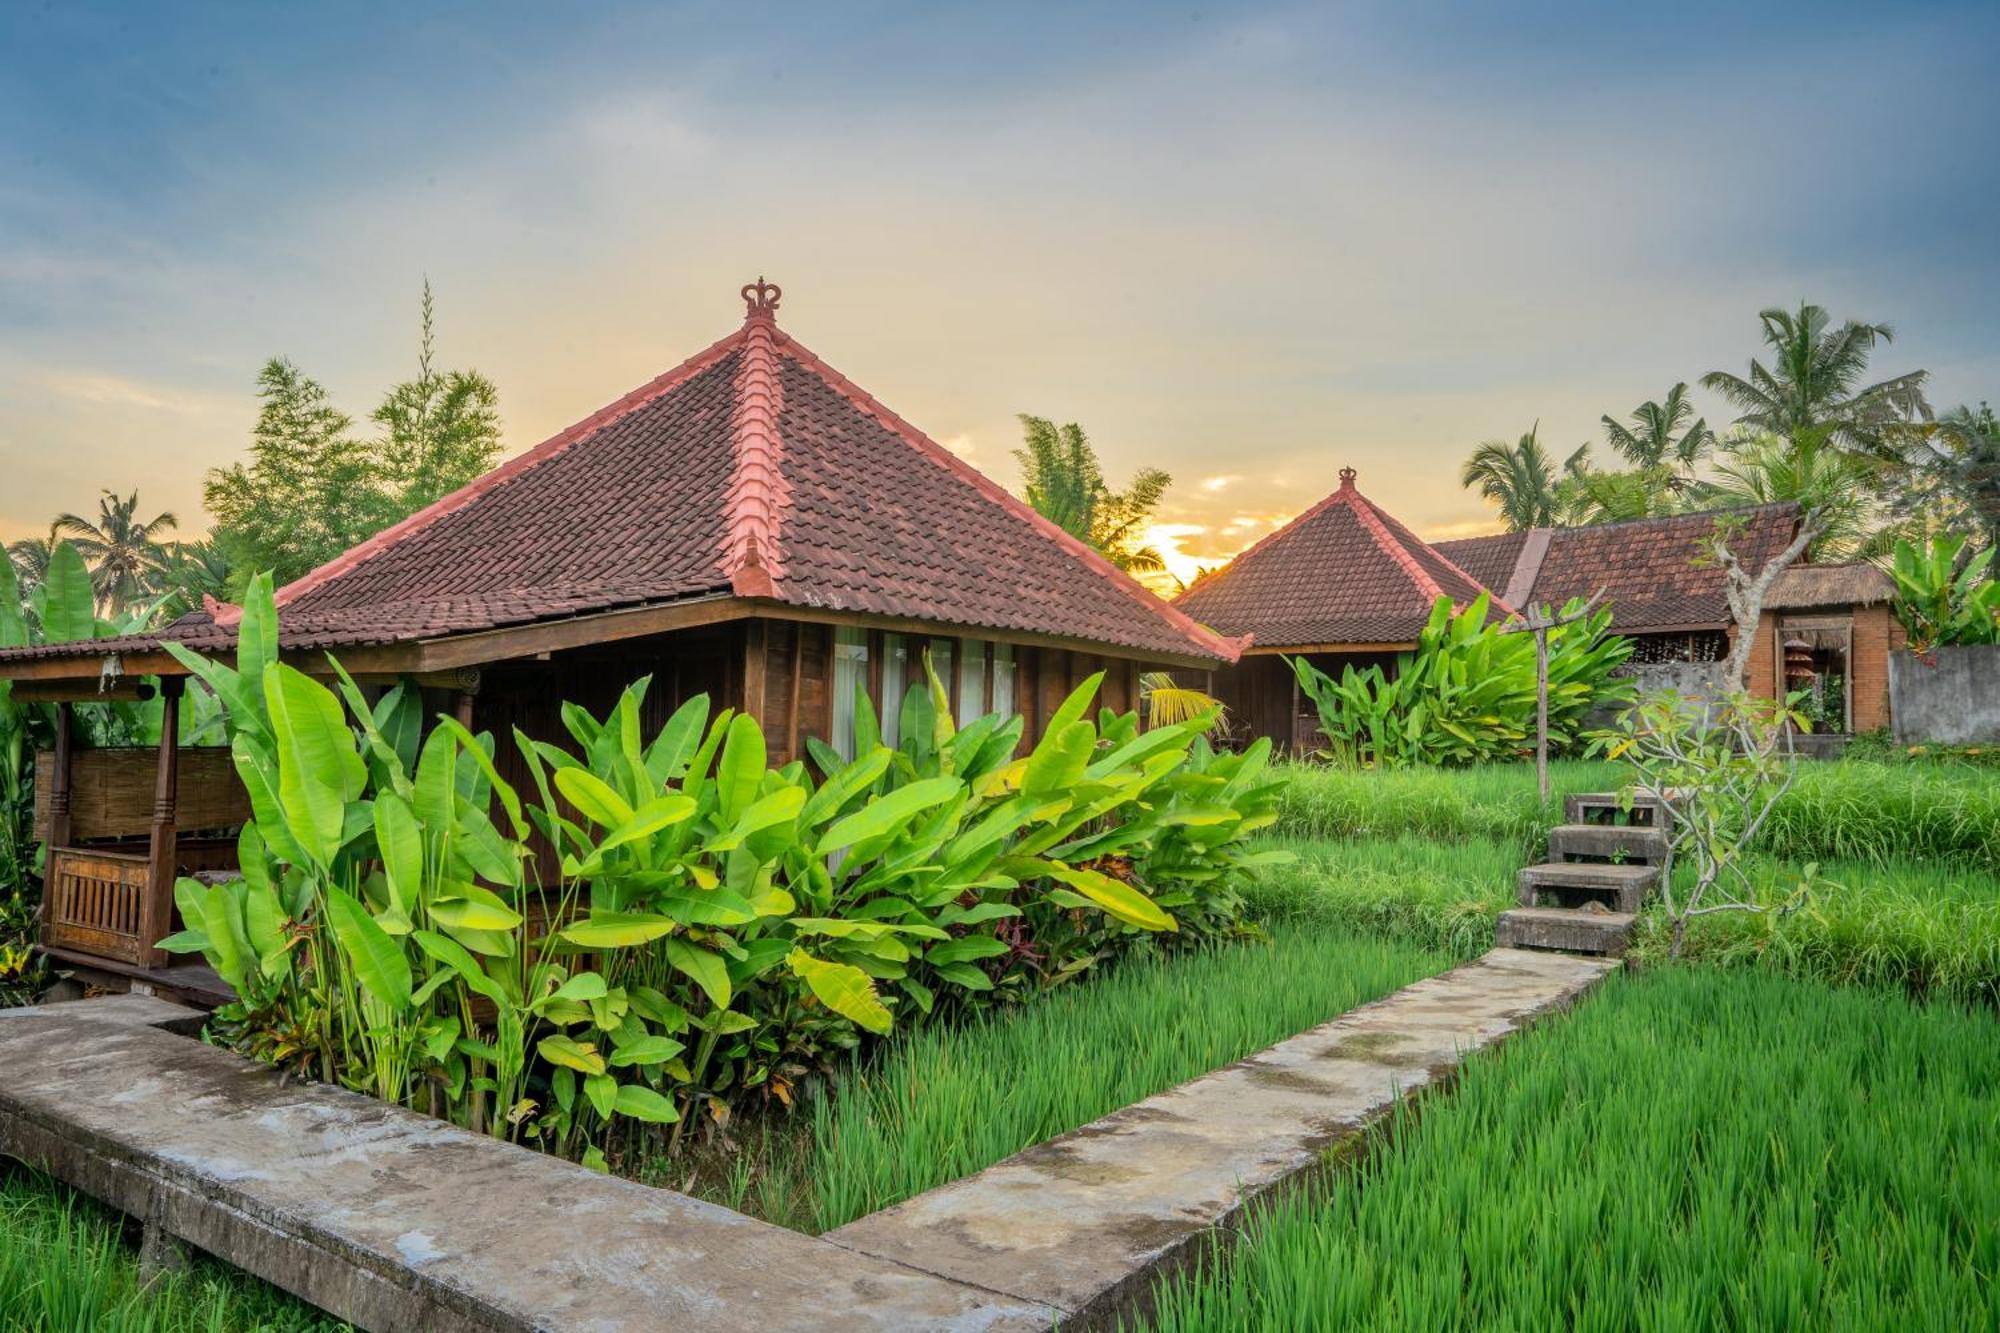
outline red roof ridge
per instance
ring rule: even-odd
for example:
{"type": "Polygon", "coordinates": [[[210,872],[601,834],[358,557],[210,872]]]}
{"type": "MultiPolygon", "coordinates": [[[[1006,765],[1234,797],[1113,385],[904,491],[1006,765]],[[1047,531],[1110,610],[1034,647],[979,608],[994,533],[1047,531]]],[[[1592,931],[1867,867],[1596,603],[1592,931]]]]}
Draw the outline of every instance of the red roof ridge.
{"type": "Polygon", "coordinates": [[[1209,651],[1233,663],[1242,653],[1236,641],[1215,633],[1148,590],[1094,548],[1070,534],[980,471],[943,447],[782,330],[773,330],[782,348],[856,407],[936,464],[943,467],[1016,516],[1024,519],[1103,575],[1141,607],[1163,619],[1209,651]]]}
{"type": "Polygon", "coordinates": [[[746,338],[749,328],[747,324],[681,363],[516,457],[365,540],[277,590],[274,601],[280,607],[353,568],[441,518],[459,510],[481,496],[643,406],[715,364],[746,338]]]}
{"type": "Polygon", "coordinates": [[[1416,560],[1407,549],[1390,531],[1381,512],[1352,486],[1351,478],[1344,481],[1336,497],[1343,497],[1381,551],[1393,559],[1432,604],[1445,595],[1441,586],[1416,560]]]}
{"type": "MultiPolygon", "coordinates": [[[[1418,537],[1397,519],[1357,493],[1357,498],[1383,522],[1426,548],[1437,560],[1472,586],[1483,590],[1488,594],[1491,606],[1508,615],[1516,614],[1516,610],[1502,594],[1473,577],[1462,567],[1438,550],[1436,545],[1418,537]]],[[[1427,571],[1422,571],[1426,582],[1437,591],[1432,597],[1445,595],[1427,571]]],[[[1407,549],[1397,542],[1398,554],[1414,566],[1414,558],[1409,556],[1407,549]]]]}
{"type": "Polygon", "coordinates": [[[782,471],[783,444],[779,429],[782,391],[774,342],[777,288],[770,286],[767,299],[761,277],[757,285],[759,303],[752,306],[744,328],[744,353],[735,377],[732,434],[734,473],[726,495],[722,567],[738,596],[775,596],[774,580],[784,575],[780,535],[781,512],[789,500],[789,488],[782,471]]]}

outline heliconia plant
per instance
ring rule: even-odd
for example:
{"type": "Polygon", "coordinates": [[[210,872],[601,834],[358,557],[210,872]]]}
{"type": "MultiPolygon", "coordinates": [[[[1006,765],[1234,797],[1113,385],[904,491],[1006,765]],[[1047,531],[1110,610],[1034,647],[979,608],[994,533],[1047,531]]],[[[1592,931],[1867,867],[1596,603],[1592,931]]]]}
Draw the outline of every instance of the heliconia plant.
{"type": "Polygon", "coordinates": [[[571,745],[514,734],[533,791],[516,791],[498,772],[494,740],[444,716],[425,723],[413,684],[369,695],[334,663],[332,688],[280,660],[269,580],[250,586],[234,665],[169,648],[226,706],[233,759],[255,815],[239,839],[242,878],[212,885],[182,879],[176,895],[185,928],[161,947],[203,954],[240,996],[214,1024],[213,1035],[270,1060],[509,1139],[532,1141],[600,1166],[621,1127],[727,1120],[733,1105],[756,1093],[790,1103],[796,1083],[841,1051],[914,1015],[1027,994],[1142,939],[1233,930],[1241,909],[1231,878],[1267,857],[1240,844],[1276,817],[1267,746],[1221,756],[1200,740],[1207,718],[1142,732],[1133,714],[1086,716],[1100,680],[1084,681],[1052,715],[1042,741],[1020,756],[1021,720],[991,715],[957,727],[934,673],[900,701],[901,743],[888,747],[864,695],[851,761],[812,741],[811,760],[772,768],[756,719],[689,699],[648,739],[639,725],[647,681],[633,683],[602,720],[571,704],[561,710],[571,745]]]}
{"type": "MultiPolygon", "coordinates": [[[[1338,762],[1393,767],[1460,764],[1512,760],[1534,745],[1537,688],[1535,649],[1532,635],[1507,633],[1489,620],[1489,597],[1482,593],[1460,610],[1444,597],[1436,601],[1414,651],[1399,655],[1394,671],[1347,666],[1337,681],[1302,657],[1288,660],[1305,695],[1313,701],[1330,758],[1338,762]]],[[[1630,684],[1614,674],[1630,655],[1630,641],[1609,633],[1612,612],[1607,608],[1549,632],[1549,732],[1551,745],[1560,748],[1578,740],[1582,723],[1592,711],[1626,701],[1630,684]]],[[[1575,613],[1582,604],[1572,600],[1563,614],[1575,613]]]]}
{"type": "Polygon", "coordinates": [[[1927,655],[1939,647],[2000,643],[2000,581],[1988,576],[1996,554],[1991,546],[1960,562],[1967,538],[1945,533],[1922,547],[1905,540],[1898,541],[1888,568],[1896,590],[1890,608],[1904,628],[1911,651],[1927,655]]]}

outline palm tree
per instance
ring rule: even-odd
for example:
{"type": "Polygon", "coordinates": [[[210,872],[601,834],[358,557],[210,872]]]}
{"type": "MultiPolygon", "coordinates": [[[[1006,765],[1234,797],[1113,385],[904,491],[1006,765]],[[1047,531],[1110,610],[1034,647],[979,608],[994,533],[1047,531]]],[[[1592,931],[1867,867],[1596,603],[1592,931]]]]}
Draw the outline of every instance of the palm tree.
{"type": "Polygon", "coordinates": [[[109,490],[102,492],[96,522],[68,513],[59,516],[51,532],[69,538],[92,567],[92,581],[101,610],[112,618],[122,613],[129,604],[147,593],[167,553],[159,538],[178,525],[174,515],[165,511],[144,522],[136,521],[137,491],[122,499],[109,490]]]}
{"type": "Polygon", "coordinates": [[[1790,440],[1764,432],[1753,433],[1731,442],[1719,457],[1715,480],[1702,486],[1702,503],[1720,507],[1793,502],[1808,510],[1818,510],[1825,516],[1823,530],[1806,554],[1807,558],[1856,556],[1866,549],[1872,530],[1873,506],[1868,497],[1868,485],[1878,465],[1832,446],[1833,426],[1798,433],[1790,440]]]}
{"type": "Polygon", "coordinates": [[[1702,417],[1687,423],[1694,410],[1687,396],[1687,383],[1676,383],[1661,402],[1646,401],[1630,414],[1630,427],[1606,415],[1602,417],[1608,443],[1620,455],[1641,470],[1665,467],[1673,470],[1670,484],[1678,491],[1715,444],[1715,436],[1702,417]]]}
{"type": "MultiPolygon", "coordinates": [[[[1559,478],[1546,450],[1538,443],[1538,422],[1512,446],[1498,440],[1481,443],[1461,468],[1461,486],[1478,489],[1481,496],[1499,506],[1501,517],[1511,532],[1556,525],[1561,501],[1559,478]]],[[[1571,457],[1569,471],[1573,477],[1582,471],[1582,450],[1571,457]]]]}
{"type": "Polygon", "coordinates": [[[24,595],[42,582],[46,575],[50,561],[60,539],[53,528],[46,538],[17,540],[7,546],[7,556],[13,563],[21,591],[24,595]]]}
{"type": "Polygon", "coordinates": [[[1933,438],[1918,471],[1947,498],[1960,523],[1977,531],[1983,544],[2000,547],[2000,422],[1990,406],[1982,402],[1977,409],[1962,405],[1939,418],[1933,438]]]}
{"type": "Polygon", "coordinates": [[[1158,550],[1141,544],[1145,528],[1171,479],[1169,474],[1157,468],[1141,468],[1125,492],[1112,491],[1105,482],[1099,460],[1081,427],[1074,422],[1057,427],[1050,419],[1021,414],[1025,442],[1014,454],[1023,471],[1025,498],[1032,508],[1073,536],[1097,549],[1117,567],[1131,573],[1156,573],[1165,568],[1158,550]]]}
{"type": "Polygon", "coordinates": [[[1914,416],[1929,416],[1930,408],[1922,390],[1928,374],[1921,369],[1861,387],[1870,355],[1877,345],[1894,340],[1890,326],[1847,321],[1835,330],[1824,307],[1802,303],[1795,312],[1774,308],[1760,312],[1763,339],[1774,356],[1770,369],[1753,358],[1747,379],[1718,369],[1702,377],[1703,386],[1721,394],[1743,411],[1737,423],[1791,439],[1801,430],[1829,429],[1828,441],[1845,448],[1881,452],[1883,429],[1914,416]]]}

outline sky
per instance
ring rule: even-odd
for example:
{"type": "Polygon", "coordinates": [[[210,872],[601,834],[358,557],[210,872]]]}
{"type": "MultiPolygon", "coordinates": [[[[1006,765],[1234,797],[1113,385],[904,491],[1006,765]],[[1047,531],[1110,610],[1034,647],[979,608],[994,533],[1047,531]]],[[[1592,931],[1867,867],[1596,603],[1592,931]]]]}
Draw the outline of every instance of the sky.
{"type": "MultiPolygon", "coordinates": [[[[1351,464],[1363,491],[1431,539],[1493,530],[1491,511],[1456,478],[1475,444],[1539,429],[1558,454],[1601,436],[1600,419],[1757,354],[1757,310],[1806,300],[1896,329],[1877,370],[1929,369],[1937,405],[2000,398],[2000,114],[1993,97],[2000,4],[1870,4],[797,5],[225,4],[17,4],[0,11],[0,539],[33,535],[113,487],[202,531],[201,476],[245,456],[262,362],[288,355],[359,420],[414,366],[420,284],[436,288],[441,364],[480,369],[498,383],[507,452],[522,451],[728,332],[742,317],[736,288],[761,274],[784,286],[783,327],[900,413],[1010,487],[1021,412],[1084,424],[1116,484],[1147,464],[1174,474],[1155,534],[1181,573],[1225,558],[1323,496],[1351,464]]],[[[1731,413],[1698,390],[1711,424],[1731,413]]]]}

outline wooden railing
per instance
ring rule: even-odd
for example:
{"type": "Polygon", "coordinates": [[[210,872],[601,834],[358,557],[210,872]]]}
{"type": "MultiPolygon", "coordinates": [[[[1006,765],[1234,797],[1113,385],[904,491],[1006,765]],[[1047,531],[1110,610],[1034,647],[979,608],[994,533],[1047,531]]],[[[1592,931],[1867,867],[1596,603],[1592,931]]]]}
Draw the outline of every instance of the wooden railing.
{"type": "Polygon", "coordinates": [[[150,858],[145,854],[54,847],[48,850],[44,940],[49,947],[66,949],[134,964],[144,962],[150,943],[142,937],[150,858]]]}

